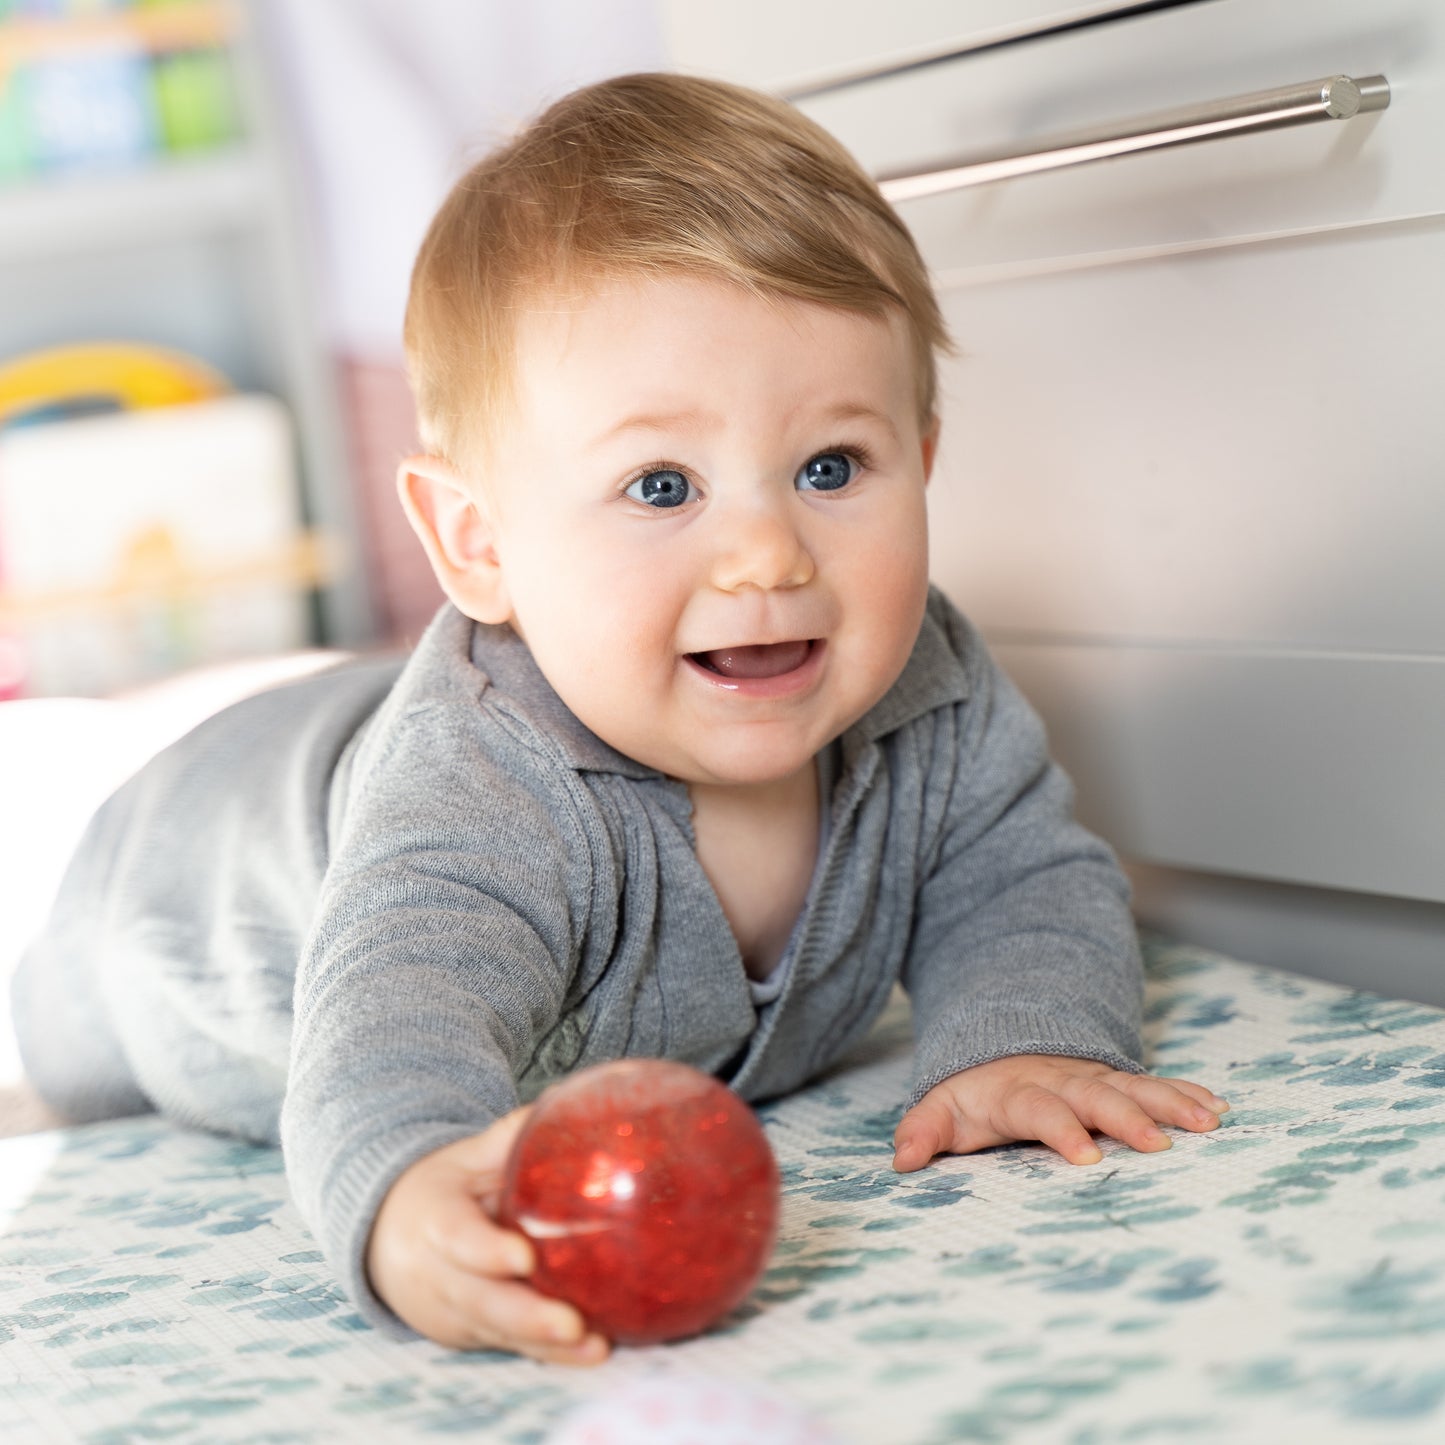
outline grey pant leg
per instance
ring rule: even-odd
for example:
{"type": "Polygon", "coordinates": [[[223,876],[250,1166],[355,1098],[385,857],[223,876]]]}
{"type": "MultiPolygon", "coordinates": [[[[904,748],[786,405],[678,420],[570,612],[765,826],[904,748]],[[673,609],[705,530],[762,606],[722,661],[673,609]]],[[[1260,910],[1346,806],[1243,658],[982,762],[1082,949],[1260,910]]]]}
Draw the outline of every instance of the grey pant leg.
{"type": "Polygon", "coordinates": [[[70,1122],[82,1123],[152,1111],[152,1104],[138,1087],[113,1028],[97,969],[107,957],[104,903],[114,836],[107,804],[92,821],[70,865],[45,928],[22,955],[11,982],[12,1017],[20,1056],[28,1080],[47,1105],[70,1122]]]}

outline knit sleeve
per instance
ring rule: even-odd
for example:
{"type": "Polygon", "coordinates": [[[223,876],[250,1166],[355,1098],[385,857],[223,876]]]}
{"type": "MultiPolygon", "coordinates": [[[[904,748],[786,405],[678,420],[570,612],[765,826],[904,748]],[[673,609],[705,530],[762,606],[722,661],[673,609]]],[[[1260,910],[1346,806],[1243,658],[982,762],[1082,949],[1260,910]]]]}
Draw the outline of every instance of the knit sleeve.
{"type": "Polygon", "coordinates": [[[1016,1053],[1041,1053],[1099,1060],[1122,1070],[1141,1072],[1142,968],[1126,880],[1110,847],[1072,818],[1073,785],[1047,754],[1043,724],[967,623],[955,614],[954,639],[970,678],[970,697],[955,706],[954,755],[937,763],[952,781],[938,848],[917,895],[913,933],[902,977],[915,1013],[917,1074],[910,1105],[943,1079],[973,1065],[1016,1053]]]}
{"type": "Polygon", "coordinates": [[[535,760],[497,728],[489,741],[455,710],[428,707],[395,723],[385,751],[350,779],[349,799],[297,974],[289,1074],[279,1127],[288,1178],[300,1212],[364,1318],[394,1336],[415,1337],[370,1289],[364,1257],[374,1216],[396,1176],[423,1155],[482,1130],[518,1103],[515,1078],[561,1013],[585,922],[575,901],[591,897],[585,856],[554,780],[548,789],[535,760]]]}

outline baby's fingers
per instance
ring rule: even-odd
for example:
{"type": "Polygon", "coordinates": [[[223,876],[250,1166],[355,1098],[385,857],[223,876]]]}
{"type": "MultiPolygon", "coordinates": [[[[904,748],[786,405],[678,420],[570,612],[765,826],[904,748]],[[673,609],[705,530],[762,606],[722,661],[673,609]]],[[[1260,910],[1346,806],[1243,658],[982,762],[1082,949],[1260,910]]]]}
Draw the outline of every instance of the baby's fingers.
{"type": "Polygon", "coordinates": [[[922,1168],[941,1152],[958,1148],[954,1142],[955,1124],[952,1112],[942,1100],[936,1097],[926,1097],[906,1113],[895,1131],[894,1140],[895,1152],[893,1167],[898,1172],[909,1172],[922,1168]]]}
{"type": "Polygon", "coordinates": [[[495,1348],[522,1354],[547,1362],[576,1365],[595,1365],[606,1359],[610,1348],[606,1338],[588,1330],[580,1313],[572,1305],[545,1297],[521,1282],[474,1278],[458,1272],[450,1282],[445,1296],[452,1319],[452,1332],[461,1349],[495,1348]]]}
{"type": "Polygon", "coordinates": [[[1203,1085],[1187,1080],[1169,1077],[1158,1080],[1188,1095],[1193,1100],[1217,1115],[1230,1109],[1228,1102],[1203,1085]]]}
{"type": "Polygon", "coordinates": [[[1000,1133],[994,1128],[987,1115],[966,1107],[945,1082],[930,1092],[905,1114],[895,1131],[893,1168],[900,1173],[921,1169],[940,1153],[964,1154],[1003,1143],[1016,1136],[1000,1133]]]}
{"type": "Polygon", "coordinates": [[[526,1236],[517,1231],[504,1229],[489,1217],[475,1198],[467,1194],[453,1193],[436,1200],[427,1224],[431,1244],[450,1265],[466,1273],[497,1278],[518,1278],[530,1275],[535,1265],[534,1251],[526,1236]]]}
{"type": "Polygon", "coordinates": [[[1182,1087],[1185,1081],[1167,1080],[1147,1075],[1128,1075],[1118,1078],[1116,1086],[1131,1098],[1156,1121],[1196,1131],[1207,1131],[1219,1127],[1219,1113],[1207,1101],[1215,1097],[1197,1085],[1186,1091],[1182,1087]]]}
{"type": "MultiPolygon", "coordinates": [[[[1170,1147],[1172,1141],[1157,1126],[1152,1112],[1121,1090],[1122,1078],[1117,1085],[1113,1078],[1094,1077],[1072,1079],[1062,1090],[1070,1105],[1086,1125],[1121,1141],[1142,1152],[1152,1152],[1170,1147]]],[[[1180,1095],[1174,1094],[1183,1107],[1193,1108],[1180,1095]]]]}
{"type": "Polygon", "coordinates": [[[1006,1122],[1013,1138],[1035,1138],[1054,1149],[1070,1163],[1082,1165],[1096,1163],[1102,1158],[1102,1154],[1075,1110],[1064,1098],[1041,1087],[1035,1086],[1020,1091],[1008,1100],[1006,1122]]]}

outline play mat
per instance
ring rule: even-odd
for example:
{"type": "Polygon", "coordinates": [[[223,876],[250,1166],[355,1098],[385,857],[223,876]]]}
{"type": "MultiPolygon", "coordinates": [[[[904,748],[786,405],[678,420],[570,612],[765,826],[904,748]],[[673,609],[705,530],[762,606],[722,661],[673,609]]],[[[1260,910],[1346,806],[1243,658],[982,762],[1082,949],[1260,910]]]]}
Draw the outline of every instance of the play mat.
{"type": "Polygon", "coordinates": [[[1150,939],[1146,1037],[1151,1069],[1204,1082],[1234,1105],[1216,1133],[1174,1132],[1171,1150],[1145,1156],[1106,1140],[1100,1164],[1074,1168],[1040,1145],[1010,1145],[896,1177],[888,1143],[908,1086],[908,1019],[897,1003],[861,1052],[826,1081],[761,1111],[784,1173],[784,1210],[777,1254],[755,1297],[719,1331],[685,1344],[617,1352],[605,1367],[587,1373],[385,1339],[361,1323],[340,1292],[289,1201],[279,1154],[143,1118],[0,1140],[0,1442],[69,1445],[312,1445],[457,1439],[545,1445],[584,1404],[651,1379],[736,1395],[764,1389],[818,1422],[819,1437],[859,1445],[1343,1442],[1359,1445],[1445,1441],[1445,1013],[1150,939]]]}

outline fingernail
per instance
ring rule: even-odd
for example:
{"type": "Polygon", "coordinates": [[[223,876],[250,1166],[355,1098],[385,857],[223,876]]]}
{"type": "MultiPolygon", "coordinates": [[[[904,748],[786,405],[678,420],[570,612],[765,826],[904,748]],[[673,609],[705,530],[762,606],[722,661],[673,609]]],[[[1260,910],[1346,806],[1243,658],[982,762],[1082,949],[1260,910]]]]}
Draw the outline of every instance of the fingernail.
{"type": "Polygon", "coordinates": [[[1211,1112],[1201,1107],[1192,1110],[1192,1116],[1197,1123],[1204,1124],[1208,1124],[1217,1121],[1217,1114],[1211,1112]]]}
{"type": "Polygon", "coordinates": [[[1232,1107],[1227,1101],[1214,1096],[1212,1100],[1215,1111],[1221,1113],[1227,1111],[1232,1107]]]}
{"type": "Polygon", "coordinates": [[[563,1344],[574,1343],[581,1339],[583,1332],[581,1320],[577,1315],[569,1311],[549,1313],[546,1323],[546,1329],[548,1336],[552,1341],[563,1344]]]}
{"type": "Polygon", "coordinates": [[[1172,1139],[1161,1131],[1155,1130],[1147,1132],[1144,1136],[1145,1142],[1153,1149],[1172,1147],[1172,1139]]]}
{"type": "Polygon", "coordinates": [[[599,1363],[607,1357],[608,1351],[608,1343],[605,1338],[596,1334],[592,1334],[585,1337],[579,1346],[580,1356],[584,1361],[592,1363],[599,1363]]]}

